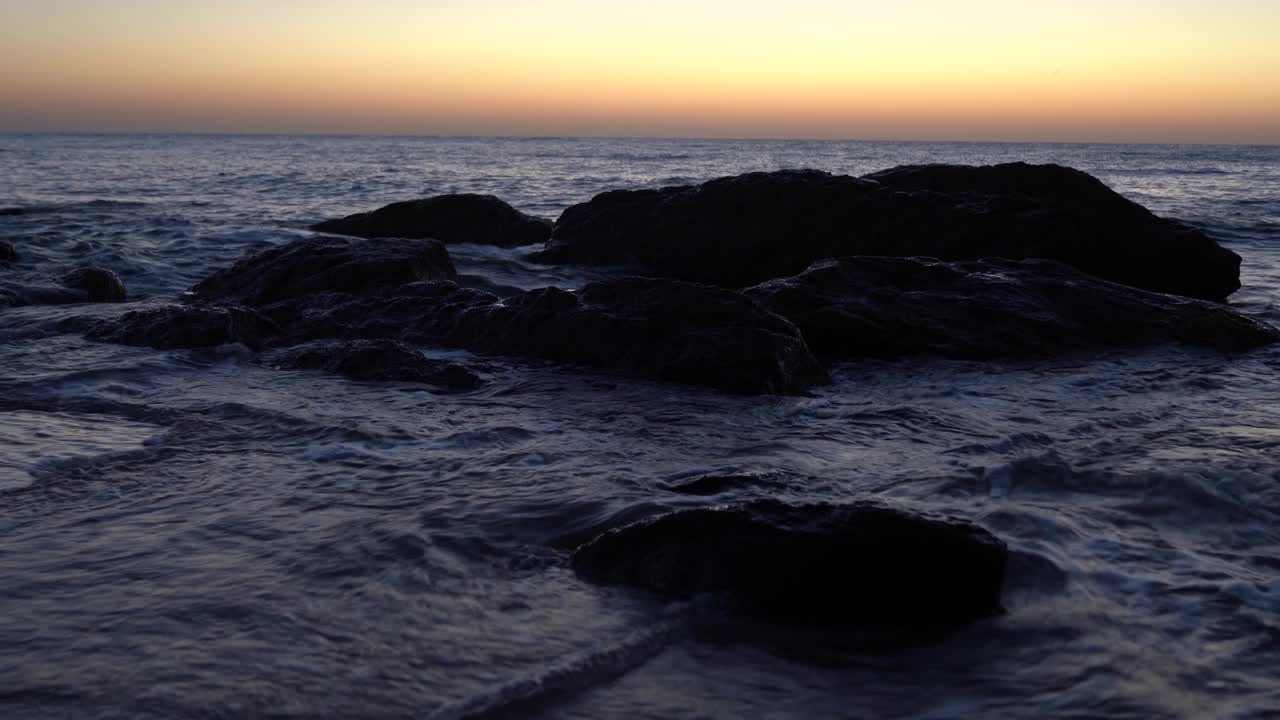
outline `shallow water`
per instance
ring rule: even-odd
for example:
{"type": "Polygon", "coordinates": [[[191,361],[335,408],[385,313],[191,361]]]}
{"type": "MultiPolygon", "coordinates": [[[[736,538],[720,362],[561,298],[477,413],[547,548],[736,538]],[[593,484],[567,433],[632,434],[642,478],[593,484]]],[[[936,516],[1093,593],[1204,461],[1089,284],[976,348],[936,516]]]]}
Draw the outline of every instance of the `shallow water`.
{"type": "MultiPolygon", "coordinates": [[[[560,367],[483,358],[485,386],[463,394],[258,367],[244,348],[172,352],[94,344],[57,329],[68,318],[119,314],[120,306],[0,308],[0,715],[35,718],[574,717],[1260,717],[1280,709],[1280,349],[1231,356],[1173,348],[1081,355],[1046,362],[863,362],[836,367],[836,383],[799,398],[747,398],[560,367]],[[565,552],[600,529],[662,510],[757,496],[832,500],[870,497],[967,516],[1009,541],[1016,554],[1001,616],[926,648],[888,655],[862,655],[837,635],[816,636],[724,619],[713,606],[666,604],[637,592],[588,586],[566,569],[565,552]],[[714,497],[687,497],[662,489],[672,479],[723,470],[760,472],[760,481],[714,497]]],[[[448,190],[491,192],[547,218],[601,190],[689,182],[750,170],[808,166],[858,174],[909,162],[1053,161],[1084,168],[1156,212],[1193,222],[1245,257],[1240,309],[1280,323],[1280,147],[601,140],[0,135],[0,206],[27,210],[0,218],[0,238],[13,240],[23,259],[0,280],[35,285],[90,261],[118,270],[139,303],[169,298],[245,252],[304,235],[308,222],[448,190]]],[[[455,245],[450,252],[469,281],[502,287],[579,286],[599,271],[529,266],[517,252],[455,245]]]]}

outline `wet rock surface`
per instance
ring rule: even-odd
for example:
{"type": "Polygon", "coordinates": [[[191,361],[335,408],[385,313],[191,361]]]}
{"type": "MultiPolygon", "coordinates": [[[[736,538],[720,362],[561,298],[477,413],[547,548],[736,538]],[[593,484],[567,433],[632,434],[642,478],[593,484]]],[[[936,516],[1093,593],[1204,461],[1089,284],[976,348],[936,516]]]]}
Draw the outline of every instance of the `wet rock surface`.
{"type": "Polygon", "coordinates": [[[749,614],[785,624],[890,627],[929,632],[945,631],[1002,612],[1001,595],[1008,559],[1006,544],[988,532],[969,523],[868,503],[795,505],[776,500],[759,500],[735,505],[675,511],[611,530],[575,550],[571,562],[576,574],[595,583],[630,586],[681,599],[700,593],[725,593],[749,614]]]}
{"type": "Polygon", "coordinates": [[[296,240],[247,257],[197,283],[191,290],[197,300],[230,304],[259,305],[326,292],[364,293],[390,289],[408,282],[439,279],[454,279],[457,275],[447,250],[436,240],[414,239],[315,237],[296,240]]]}
{"type": "Polygon", "coordinates": [[[427,276],[454,274],[444,246],[433,240],[313,238],[293,242],[244,259],[194,286],[191,308],[171,307],[138,311],[96,328],[94,338],[159,347],[204,347],[230,342],[279,347],[323,339],[400,341],[416,345],[433,344],[505,355],[586,366],[743,393],[797,393],[829,379],[794,325],[737,292],[669,279],[619,278],[590,284],[575,292],[548,287],[504,298],[427,276]]]}
{"type": "Polygon", "coordinates": [[[510,247],[543,243],[550,237],[552,223],[548,220],[524,214],[493,195],[463,194],[444,195],[390,204],[377,210],[314,224],[311,229],[323,232],[364,237],[434,238],[446,243],[472,243],[510,247]]]}
{"type": "Polygon", "coordinates": [[[964,359],[1049,356],[1073,351],[1113,347],[1129,347],[1174,342],[1229,351],[1247,350],[1280,341],[1280,330],[1217,303],[1145,291],[1106,282],[1054,261],[993,259],[949,262],[928,258],[852,257],[820,261],[795,277],[769,281],[744,292],[797,325],[816,353],[843,358],[890,358],[921,354],[964,359]]]}
{"type": "MultiPolygon", "coordinates": [[[[1215,304],[1143,291],[1104,281],[1060,262],[995,258],[949,261],[896,256],[919,245],[956,254],[1111,249],[1113,256],[1165,247],[1175,264],[1198,252],[1227,252],[1194,231],[1155,217],[1085,174],[1062,167],[1013,164],[988,167],[914,166],[857,178],[810,171],[754,173],[684,188],[608,193],[566,211],[544,255],[584,253],[591,262],[637,261],[661,275],[690,275],[725,284],[805,263],[794,276],[764,282],[740,292],[672,277],[621,277],[587,284],[576,292],[550,287],[501,296],[456,284],[457,273],[445,245],[435,239],[315,237],[296,240],[244,258],[193,286],[188,307],[149,308],[94,327],[94,338],[161,347],[204,347],[230,342],[277,348],[322,340],[387,340],[578,365],[742,393],[795,394],[829,380],[813,352],[848,359],[926,354],[958,358],[1043,356],[1083,349],[1180,342],[1228,350],[1247,349],[1276,341],[1276,329],[1215,304]],[[874,247],[885,255],[846,257],[809,264],[806,260],[850,245],[874,247]],[[1104,244],[1099,217],[1117,222],[1104,244]],[[1131,231],[1127,246],[1115,238],[1115,226],[1131,231]]],[[[74,274],[76,284],[109,297],[109,284],[89,270],[74,274]]],[[[311,353],[306,361],[338,373],[358,366],[311,353]]],[[[354,355],[370,360],[377,352],[367,347],[354,355]]]]}
{"type": "Polygon", "coordinates": [[[827,380],[827,376],[792,323],[765,310],[744,295],[713,287],[665,279],[623,278],[589,284],[577,292],[545,287],[506,298],[444,282],[408,284],[391,293],[367,297],[331,293],[264,308],[264,312],[291,331],[297,341],[328,337],[394,339],[415,344],[436,344],[476,351],[629,372],[656,379],[700,385],[741,393],[796,393],[827,380]]]}
{"type": "Polygon", "coordinates": [[[365,381],[394,381],[423,383],[453,390],[472,390],[481,384],[481,379],[476,373],[459,363],[426,357],[411,346],[393,340],[358,340],[339,343],[292,348],[274,353],[266,360],[270,366],[283,369],[316,369],[338,374],[351,379],[365,381]]]}
{"type": "Polygon", "coordinates": [[[88,337],[95,340],[130,345],[148,346],[159,349],[186,349],[214,347],[230,343],[241,343],[252,349],[260,349],[281,336],[281,330],[274,322],[252,309],[243,307],[201,306],[172,304],[129,311],[116,319],[97,322],[87,332],[88,337]]]}
{"type": "Polygon", "coordinates": [[[958,260],[990,257],[1055,259],[1102,278],[1144,289],[1221,301],[1239,287],[1239,257],[1189,225],[1157,217],[1081,171],[1055,165],[1005,164],[989,166],[929,165],[900,167],[857,178],[809,170],[759,172],[713,180],[700,185],[604,193],[564,211],[538,260],[551,263],[638,264],[646,273],[741,288],[799,272],[818,259],[851,255],[927,256],[958,260]]]}
{"type": "Polygon", "coordinates": [[[112,270],[96,267],[87,267],[74,270],[64,275],[61,280],[64,287],[85,293],[89,302],[125,302],[127,298],[127,291],[123,282],[112,270]]]}

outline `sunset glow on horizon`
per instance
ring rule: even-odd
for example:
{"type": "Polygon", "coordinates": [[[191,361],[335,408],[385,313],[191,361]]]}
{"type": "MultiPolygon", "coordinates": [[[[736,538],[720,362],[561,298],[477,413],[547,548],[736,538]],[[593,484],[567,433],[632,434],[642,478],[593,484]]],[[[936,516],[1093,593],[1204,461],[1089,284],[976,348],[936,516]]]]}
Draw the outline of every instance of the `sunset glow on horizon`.
{"type": "Polygon", "coordinates": [[[171,2],[57,0],[0,3],[0,130],[367,133],[442,135],[568,135],[1159,142],[1280,143],[1280,2],[1268,0],[1169,0],[1044,2],[916,0],[898,3],[821,0],[710,2],[659,0],[625,6],[582,0],[389,1],[171,2]]]}

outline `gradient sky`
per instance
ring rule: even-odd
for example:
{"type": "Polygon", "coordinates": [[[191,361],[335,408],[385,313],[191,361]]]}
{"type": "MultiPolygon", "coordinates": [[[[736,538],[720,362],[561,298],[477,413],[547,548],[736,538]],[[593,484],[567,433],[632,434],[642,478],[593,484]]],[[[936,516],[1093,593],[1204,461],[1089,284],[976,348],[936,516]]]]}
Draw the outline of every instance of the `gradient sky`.
{"type": "Polygon", "coordinates": [[[648,0],[623,4],[597,0],[36,0],[0,0],[0,130],[375,133],[462,135],[564,135],[1280,143],[1280,0],[648,0]]]}

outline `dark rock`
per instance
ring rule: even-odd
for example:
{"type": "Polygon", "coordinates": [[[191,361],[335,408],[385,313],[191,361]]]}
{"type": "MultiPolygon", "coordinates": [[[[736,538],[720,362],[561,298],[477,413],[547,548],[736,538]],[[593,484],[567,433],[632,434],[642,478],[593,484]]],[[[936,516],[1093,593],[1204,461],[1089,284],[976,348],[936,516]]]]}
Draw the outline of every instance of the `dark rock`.
{"type": "Polygon", "coordinates": [[[359,340],[335,344],[288,349],[276,354],[269,362],[275,367],[286,369],[318,369],[342,375],[355,380],[418,382],[459,390],[473,389],[482,384],[478,375],[459,363],[428,358],[408,345],[393,340],[359,340]]]}
{"type": "Polygon", "coordinates": [[[1001,596],[1008,556],[1006,545],[986,531],[967,523],[865,503],[791,505],[775,500],[757,500],[749,503],[673,512],[612,530],[578,548],[572,555],[572,567],[583,578],[599,583],[631,586],[678,598],[709,592],[727,594],[749,612],[781,623],[884,627],[943,631],[1001,612],[1001,596]]]}
{"type": "MultiPolygon", "coordinates": [[[[198,305],[250,305],[281,331],[252,333],[253,340],[279,347],[322,339],[388,339],[416,345],[437,344],[484,352],[582,365],[746,393],[797,393],[828,378],[793,325],[737,292],[666,279],[622,278],[587,285],[578,293],[548,287],[504,298],[436,279],[455,275],[446,250],[437,240],[320,238],[303,239],[248,257],[196,284],[191,294],[198,305]]],[[[166,308],[124,318],[97,331],[98,338],[169,347],[188,342],[199,348],[238,339],[224,330],[228,318],[241,318],[244,310],[209,307],[204,313],[166,308]]]]}
{"type": "Polygon", "coordinates": [[[364,237],[435,238],[445,243],[474,243],[510,247],[543,243],[551,236],[551,221],[524,214],[492,195],[466,194],[449,194],[429,198],[395,203],[371,212],[357,214],[313,225],[311,229],[323,232],[364,237]]]}
{"type": "Polygon", "coordinates": [[[1040,356],[1080,350],[1177,342],[1229,351],[1245,350],[1280,341],[1280,330],[1217,303],[1144,291],[1104,281],[1054,261],[995,259],[949,262],[926,258],[850,257],[817,262],[797,277],[773,280],[744,291],[747,295],[798,325],[814,352],[845,358],[886,358],[922,354],[965,359],[1040,356]]]}
{"type": "Polygon", "coordinates": [[[125,302],[127,298],[127,291],[121,279],[111,270],[95,267],[84,267],[72,271],[64,275],[61,279],[63,286],[67,288],[84,292],[87,296],[89,302],[125,302]]]}
{"type": "Polygon", "coordinates": [[[254,310],[240,307],[213,307],[182,305],[168,305],[127,312],[116,319],[99,322],[86,333],[93,340],[130,345],[150,346],[159,349],[203,348],[239,342],[255,350],[262,348],[280,335],[280,328],[273,322],[254,310]]]}
{"type": "Polygon", "coordinates": [[[740,288],[802,271],[815,260],[850,255],[929,256],[955,260],[989,257],[1056,259],[1103,278],[1140,288],[1220,301],[1239,288],[1239,257],[1194,228],[1155,216],[1083,172],[1059,166],[1015,163],[981,167],[938,165],[901,167],[858,178],[815,171],[781,171],[722,178],[696,186],[605,193],[563,212],[544,251],[535,257],[543,262],[638,264],[647,273],[740,288]]]}
{"type": "Polygon", "coordinates": [[[297,240],[241,259],[231,267],[214,274],[192,287],[195,299],[230,304],[259,305],[326,292],[365,293],[381,292],[414,281],[456,278],[456,272],[446,249],[439,241],[422,239],[362,239],[331,237],[316,237],[297,240]]]}
{"type": "Polygon", "coordinates": [[[607,368],[638,370],[658,379],[708,386],[740,393],[795,393],[828,379],[794,326],[738,294],[703,285],[670,280],[624,278],[588,284],[575,294],[553,288],[532,291],[490,307],[469,345],[476,349],[607,368]]]}
{"type": "Polygon", "coordinates": [[[737,292],[666,279],[622,278],[589,284],[577,293],[548,287],[504,299],[450,283],[413,283],[381,296],[320,295],[265,307],[263,311],[292,332],[295,342],[323,338],[388,338],[416,344],[439,344],[477,351],[626,371],[658,379],[707,386],[740,393],[797,393],[828,379],[794,326],[737,292]]]}
{"type": "Polygon", "coordinates": [[[263,306],[263,312],[288,331],[287,344],[322,339],[395,339],[414,345],[438,344],[466,348],[470,337],[476,333],[477,313],[501,301],[497,296],[483,291],[462,287],[450,281],[425,281],[405,284],[381,294],[356,295],[338,292],[320,293],[263,306]]]}
{"type": "Polygon", "coordinates": [[[19,259],[19,255],[14,244],[9,241],[0,241],[0,266],[16,263],[19,259]]]}

